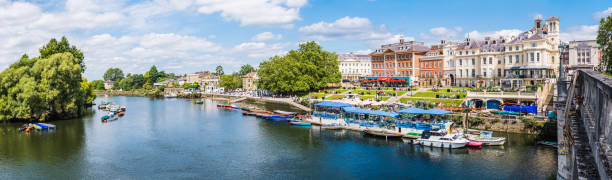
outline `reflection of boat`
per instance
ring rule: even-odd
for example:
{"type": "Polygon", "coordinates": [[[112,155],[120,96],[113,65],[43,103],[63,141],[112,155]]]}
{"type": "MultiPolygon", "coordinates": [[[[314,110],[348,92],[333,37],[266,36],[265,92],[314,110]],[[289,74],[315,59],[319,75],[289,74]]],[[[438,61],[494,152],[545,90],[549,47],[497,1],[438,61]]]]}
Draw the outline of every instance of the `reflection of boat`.
{"type": "Polygon", "coordinates": [[[468,134],[466,134],[467,139],[473,141],[478,141],[483,143],[483,145],[491,146],[494,145],[504,145],[506,138],[502,137],[492,137],[493,132],[492,131],[488,131],[480,130],[481,131],[475,130],[468,130],[468,134]]]}
{"type": "Polygon", "coordinates": [[[290,123],[291,125],[302,126],[311,126],[311,122],[307,121],[291,121],[290,123]]]}
{"type": "Polygon", "coordinates": [[[544,141],[538,141],[537,144],[540,145],[544,145],[553,147],[557,148],[558,146],[556,142],[544,141]]]}
{"type": "Polygon", "coordinates": [[[322,124],[321,129],[332,130],[338,130],[343,129],[343,127],[337,124],[326,124],[328,125],[323,125],[322,124]]]}
{"type": "Polygon", "coordinates": [[[456,134],[447,134],[443,132],[435,131],[433,131],[428,133],[424,133],[422,137],[413,141],[415,142],[413,143],[418,144],[424,146],[436,147],[447,148],[461,148],[466,146],[469,142],[468,140],[456,134]]]}
{"type": "Polygon", "coordinates": [[[402,136],[402,134],[396,133],[391,133],[380,130],[374,130],[366,129],[368,130],[364,130],[364,134],[367,135],[377,137],[394,138],[401,138],[402,136]]]}

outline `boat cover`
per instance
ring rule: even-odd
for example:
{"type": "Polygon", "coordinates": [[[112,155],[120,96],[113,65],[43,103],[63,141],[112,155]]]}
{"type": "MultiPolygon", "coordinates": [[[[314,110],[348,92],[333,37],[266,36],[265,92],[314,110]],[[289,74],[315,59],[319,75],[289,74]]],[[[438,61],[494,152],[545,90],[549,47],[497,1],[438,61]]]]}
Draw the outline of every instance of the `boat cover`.
{"type": "Polygon", "coordinates": [[[328,107],[347,107],[351,106],[351,105],[344,103],[328,101],[325,101],[315,104],[315,106],[328,107]]]}

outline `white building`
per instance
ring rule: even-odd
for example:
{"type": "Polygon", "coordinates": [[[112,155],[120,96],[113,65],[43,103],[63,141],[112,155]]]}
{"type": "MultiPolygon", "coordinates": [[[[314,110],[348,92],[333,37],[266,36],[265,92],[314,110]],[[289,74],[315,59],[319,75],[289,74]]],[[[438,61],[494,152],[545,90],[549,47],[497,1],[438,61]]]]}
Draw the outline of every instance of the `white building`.
{"type": "Polygon", "coordinates": [[[342,75],[342,79],[344,82],[351,81],[358,81],[360,77],[367,76],[371,75],[372,71],[371,64],[371,60],[369,55],[363,55],[350,53],[348,54],[342,54],[338,55],[338,59],[340,63],[339,65],[339,69],[342,75]]]}
{"type": "Polygon", "coordinates": [[[443,86],[456,86],[456,83],[455,85],[457,75],[456,74],[456,64],[454,60],[455,59],[454,52],[457,43],[453,42],[446,42],[445,40],[441,40],[441,45],[443,45],[443,49],[444,57],[443,61],[444,65],[443,64],[444,77],[443,77],[445,81],[443,86]]]}
{"type": "Polygon", "coordinates": [[[569,41],[569,67],[570,71],[576,69],[582,68],[593,69],[600,68],[601,57],[599,47],[596,40],[588,40],[584,41],[569,41]]]}
{"type": "Polygon", "coordinates": [[[448,46],[444,49],[451,52],[452,56],[447,57],[449,66],[444,70],[452,71],[450,64],[454,64],[455,74],[448,74],[456,76],[456,82],[450,82],[461,87],[472,86],[476,87],[495,86],[511,87],[532,86],[543,83],[549,78],[554,78],[558,72],[559,62],[559,18],[553,17],[546,19],[546,26],[541,19],[535,19],[535,27],[519,34],[518,36],[493,38],[487,37],[483,40],[473,40],[468,37],[462,42],[458,42],[456,45],[448,46]]]}

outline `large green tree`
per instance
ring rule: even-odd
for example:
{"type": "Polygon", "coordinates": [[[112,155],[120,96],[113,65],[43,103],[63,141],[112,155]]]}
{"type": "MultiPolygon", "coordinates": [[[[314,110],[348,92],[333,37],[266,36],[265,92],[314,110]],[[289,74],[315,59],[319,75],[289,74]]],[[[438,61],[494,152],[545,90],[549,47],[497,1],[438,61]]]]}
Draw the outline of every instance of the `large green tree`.
{"type": "Polygon", "coordinates": [[[92,87],[96,90],[105,90],[104,85],[104,81],[102,80],[93,80],[95,81],[91,81],[90,83],[92,87]]]}
{"type": "Polygon", "coordinates": [[[218,65],[215,69],[215,75],[219,76],[223,76],[224,74],[223,67],[220,65],[218,65]]]}
{"type": "Polygon", "coordinates": [[[158,78],[159,78],[159,74],[156,66],[155,65],[151,67],[150,70],[145,73],[144,78],[146,79],[146,83],[150,85],[152,85],[157,82],[158,78]]]}
{"type": "Polygon", "coordinates": [[[271,57],[268,61],[264,61],[259,65],[257,87],[261,89],[284,93],[297,93],[318,90],[326,87],[328,83],[339,83],[341,76],[339,69],[339,62],[336,55],[322,49],[322,47],[313,41],[301,44],[298,50],[292,50],[284,56],[279,56],[271,57]]]}
{"type": "Polygon", "coordinates": [[[73,45],[71,46],[67,39],[64,37],[62,37],[59,43],[55,38],[51,39],[48,43],[41,48],[39,49],[40,57],[41,58],[47,58],[54,54],[67,52],[72,54],[77,60],[77,64],[81,65],[82,71],[83,73],[85,69],[84,58],[84,57],[83,53],[77,48],[73,45]]]}
{"type": "Polygon", "coordinates": [[[122,70],[119,68],[115,68],[111,67],[105,72],[103,77],[105,81],[109,81],[108,80],[119,82],[120,80],[124,78],[124,74],[122,70]]]}
{"type": "Polygon", "coordinates": [[[82,77],[83,67],[83,56],[74,46],[70,46],[64,37],[60,43],[53,39],[40,50],[41,56],[33,58],[23,55],[21,59],[0,73],[0,120],[12,119],[15,120],[35,120],[62,119],[74,117],[80,115],[85,107],[84,105],[93,101],[95,97],[92,84],[88,83],[86,79],[82,77]]]}
{"type": "Polygon", "coordinates": [[[248,64],[241,66],[240,71],[239,70],[240,75],[245,75],[251,72],[255,72],[255,68],[249,64],[248,64]]]}
{"type": "Polygon", "coordinates": [[[605,17],[601,18],[598,32],[597,41],[601,48],[601,62],[605,65],[604,69],[605,68],[607,72],[612,72],[612,14],[605,17]]]}
{"type": "Polygon", "coordinates": [[[237,73],[232,73],[234,74],[220,76],[219,83],[220,86],[225,88],[226,89],[237,89],[242,87],[242,82],[241,75],[237,73]]]}

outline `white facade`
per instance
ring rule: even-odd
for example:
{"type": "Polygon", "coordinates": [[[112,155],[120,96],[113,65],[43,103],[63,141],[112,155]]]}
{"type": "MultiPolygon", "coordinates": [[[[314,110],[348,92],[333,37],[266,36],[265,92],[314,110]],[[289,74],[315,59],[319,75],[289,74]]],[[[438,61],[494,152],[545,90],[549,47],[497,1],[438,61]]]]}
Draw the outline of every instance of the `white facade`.
{"type": "MultiPolygon", "coordinates": [[[[540,18],[535,21],[535,27],[527,31],[520,33],[518,36],[493,38],[487,37],[483,40],[473,40],[468,37],[465,41],[451,45],[445,46],[445,52],[449,52],[445,58],[445,71],[453,71],[456,78],[455,86],[475,86],[479,87],[488,86],[499,86],[503,84],[514,87],[526,85],[535,85],[543,82],[548,78],[553,78],[557,74],[560,61],[559,46],[560,42],[559,35],[559,18],[555,17],[551,17],[546,20],[546,26],[540,18]]],[[[452,73],[446,73],[449,77],[452,73]]]]}
{"type": "Polygon", "coordinates": [[[338,55],[338,59],[340,63],[339,65],[339,69],[342,75],[342,81],[355,81],[364,76],[370,76],[372,72],[371,60],[369,55],[361,55],[350,53],[348,54],[342,54],[338,55]]]}
{"type": "Polygon", "coordinates": [[[596,40],[588,40],[584,41],[569,41],[569,69],[584,68],[589,68],[593,69],[595,68],[599,68],[600,62],[600,54],[598,45],[596,40]]]}

